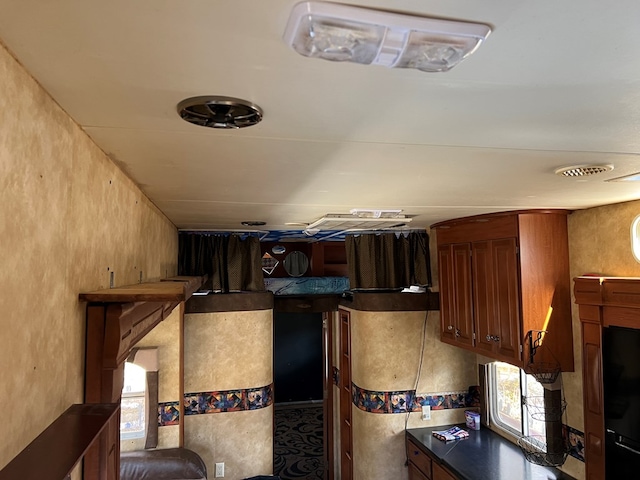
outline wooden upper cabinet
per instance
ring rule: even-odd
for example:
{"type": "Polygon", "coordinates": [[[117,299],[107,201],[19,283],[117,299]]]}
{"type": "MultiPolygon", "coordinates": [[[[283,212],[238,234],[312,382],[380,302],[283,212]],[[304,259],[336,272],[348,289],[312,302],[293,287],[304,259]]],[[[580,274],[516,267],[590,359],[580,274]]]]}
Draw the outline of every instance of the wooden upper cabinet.
{"type": "Polygon", "coordinates": [[[440,282],[442,333],[442,341],[467,348],[494,359],[511,363],[528,371],[559,365],[562,371],[573,371],[572,325],[570,299],[570,285],[566,210],[530,210],[477,216],[443,222],[432,226],[437,238],[440,282]],[[539,331],[547,332],[540,337],[539,331]]]}
{"type": "Polygon", "coordinates": [[[441,300],[440,304],[441,316],[442,338],[450,343],[473,347],[473,314],[471,280],[471,250],[469,244],[456,244],[454,245],[444,245],[438,248],[441,300]],[[441,287],[446,284],[446,288],[441,287]]]}
{"type": "Polygon", "coordinates": [[[476,242],[472,243],[472,278],[475,311],[474,320],[477,350],[481,353],[512,362],[520,362],[520,337],[519,286],[516,238],[476,242]]]}
{"type": "Polygon", "coordinates": [[[517,361],[521,359],[520,352],[521,339],[519,297],[520,288],[519,283],[519,271],[517,257],[517,247],[515,238],[491,241],[491,247],[493,266],[494,296],[495,300],[494,309],[494,342],[496,346],[496,354],[507,361],[517,361]]]}

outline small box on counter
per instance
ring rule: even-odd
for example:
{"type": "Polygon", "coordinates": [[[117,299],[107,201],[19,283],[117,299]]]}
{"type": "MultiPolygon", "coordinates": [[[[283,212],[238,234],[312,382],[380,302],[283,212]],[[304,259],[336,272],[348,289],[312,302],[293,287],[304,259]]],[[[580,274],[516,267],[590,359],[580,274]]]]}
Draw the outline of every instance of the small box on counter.
{"type": "Polygon", "coordinates": [[[465,413],[466,423],[467,427],[473,430],[480,430],[480,414],[476,412],[468,410],[466,410],[465,413]]]}

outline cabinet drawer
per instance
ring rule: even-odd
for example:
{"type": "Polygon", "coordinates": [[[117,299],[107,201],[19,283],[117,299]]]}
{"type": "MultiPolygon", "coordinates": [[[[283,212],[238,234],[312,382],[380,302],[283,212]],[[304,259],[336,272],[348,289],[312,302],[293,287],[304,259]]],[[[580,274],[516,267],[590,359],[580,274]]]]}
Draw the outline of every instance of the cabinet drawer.
{"type": "Polygon", "coordinates": [[[407,448],[408,458],[409,462],[414,464],[427,479],[432,479],[431,466],[432,462],[430,457],[420,450],[412,441],[407,439],[407,448]]]}
{"type": "Polygon", "coordinates": [[[409,480],[431,480],[426,476],[410,461],[408,465],[408,474],[409,480]]]}
{"type": "Polygon", "coordinates": [[[442,467],[437,464],[433,464],[433,480],[456,480],[456,478],[448,471],[442,467]]]}

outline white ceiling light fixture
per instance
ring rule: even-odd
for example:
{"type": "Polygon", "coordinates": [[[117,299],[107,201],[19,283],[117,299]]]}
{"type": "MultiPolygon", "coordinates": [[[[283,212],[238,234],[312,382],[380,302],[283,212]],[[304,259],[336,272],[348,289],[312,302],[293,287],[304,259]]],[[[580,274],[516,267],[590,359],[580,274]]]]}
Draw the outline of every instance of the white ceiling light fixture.
{"type": "Polygon", "coordinates": [[[372,64],[395,68],[412,68],[427,72],[443,72],[449,70],[475,51],[491,32],[491,27],[485,24],[430,18],[325,2],[301,2],[294,6],[285,31],[283,40],[301,55],[335,61],[346,61],[363,64],[372,64]]]}

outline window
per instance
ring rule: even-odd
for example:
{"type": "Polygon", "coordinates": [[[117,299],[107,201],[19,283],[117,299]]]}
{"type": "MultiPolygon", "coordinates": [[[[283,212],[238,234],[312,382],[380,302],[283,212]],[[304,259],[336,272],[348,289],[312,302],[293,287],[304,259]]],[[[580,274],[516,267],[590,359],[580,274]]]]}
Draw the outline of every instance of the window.
{"type": "Polygon", "coordinates": [[[632,252],[636,261],[640,262],[640,214],[634,218],[631,227],[631,246],[632,252]]]}
{"type": "Polygon", "coordinates": [[[490,377],[489,387],[490,403],[490,416],[494,425],[518,437],[525,436],[534,436],[546,444],[546,435],[545,422],[536,418],[544,418],[544,387],[532,376],[526,374],[520,369],[507,363],[495,362],[490,365],[489,373],[490,377]]]}
{"type": "Polygon", "coordinates": [[[146,372],[144,368],[126,361],[124,372],[124,384],[122,393],[121,410],[120,439],[124,439],[145,438],[146,432],[146,372]]]}

